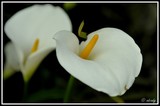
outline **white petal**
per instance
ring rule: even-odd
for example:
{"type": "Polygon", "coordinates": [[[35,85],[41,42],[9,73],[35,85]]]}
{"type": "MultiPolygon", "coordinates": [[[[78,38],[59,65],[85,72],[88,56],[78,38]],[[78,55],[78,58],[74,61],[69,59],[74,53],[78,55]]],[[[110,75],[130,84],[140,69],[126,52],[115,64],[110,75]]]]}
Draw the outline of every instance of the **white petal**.
{"type": "Polygon", "coordinates": [[[24,51],[25,55],[28,55],[35,40],[37,38],[41,39],[39,48],[44,47],[44,43],[46,48],[52,46],[54,49],[55,45],[50,44],[50,42],[48,42],[48,39],[52,39],[53,36],[57,31],[65,29],[66,30],[71,30],[71,24],[70,20],[68,16],[62,8],[53,6],[49,4],[44,4],[46,5],[34,5],[30,7],[24,9],[18,12],[12,17],[9,19],[5,25],[5,31],[8,37],[19,47],[24,51]]]}
{"type": "Polygon", "coordinates": [[[4,49],[5,53],[6,60],[4,68],[4,78],[6,79],[7,78],[16,72],[20,70],[20,64],[19,66],[20,62],[20,59],[18,55],[17,51],[13,43],[11,42],[10,42],[6,44],[4,49]]]}
{"type": "Polygon", "coordinates": [[[3,78],[6,79],[13,75],[13,74],[17,72],[18,71],[16,71],[7,63],[5,63],[3,75],[3,78]]]}
{"type": "Polygon", "coordinates": [[[91,53],[89,57],[89,58],[93,60],[103,67],[106,71],[108,73],[113,73],[113,78],[116,78],[118,82],[120,90],[119,93],[120,95],[125,93],[126,89],[125,91],[126,88],[129,89],[133,83],[135,79],[135,77],[137,77],[140,72],[141,67],[142,63],[142,55],[139,48],[132,38],[129,35],[122,31],[118,29],[114,28],[103,28],[88,35],[88,39],[85,43],[83,42],[81,46],[81,50],[82,50],[91,38],[96,34],[100,35],[99,36],[99,39],[95,47],[91,53]]]}
{"type": "Polygon", "coordinates": [[[77,47],[79,50],[78,41],[75,35],[66,31],[61,31],[55,35],[55,38],[57,42],[57,45],[56,50],[58,59],[61,65],[73,76],[81,81],[94,89],[98,90],[99,91],[105,91],[105,93],[107,93],[113,96],[117,95],[118,89],[117,80],[111,77],[113,76],[112,73],[108,73],[97,63],[93,61],[83,59],[79,57],[77,51],[77,47]]]}
{"type": "Polygon", "coordinates": [[[15,70],[19,70],[21,68],[19,66],[20,60],[18,56],[18,54],[16,48],[12,42],[10,42],[6,44],[5,47],[6,63],[7,61],[8,65],[9,63],[11,67],[15,70]]]}
{"type": "Polygon", "coordinates": [[[56,45],[59,46],[55,48],[59,49],[57,51],[58,53],[60,49],[61,50],[71,52],[71,54],[76,54],[76,56],[79,52],[79,42],[77,37],[72,33],[69,31],[63,30],[58,32],[54,35],[53,39],[57,40],[56,41],[56,45]],[[70,51],[68,51],[69,48],[70,51]],[[63,42],[65,43],[62,43],[63,42]],[[62,47],[64,48],[61,48],[62,47]]]}
{"type": "Polygon", "coordinates": [[[22,71],[23,76],[25,81],[27,82],[32,76],[36,70],[43,60],[53,49],[52,47],[48,48],[47,48],[39,50],[36,52],[30,55],[29,56],[27,59],[25,64],[23,68],[21,69],[22,71]]]}

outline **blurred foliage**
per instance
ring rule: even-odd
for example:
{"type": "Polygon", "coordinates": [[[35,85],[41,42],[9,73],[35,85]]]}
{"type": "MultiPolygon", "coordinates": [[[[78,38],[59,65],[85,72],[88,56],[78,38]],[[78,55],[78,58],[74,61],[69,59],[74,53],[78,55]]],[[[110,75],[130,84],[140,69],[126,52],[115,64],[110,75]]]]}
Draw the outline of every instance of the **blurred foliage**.
{"type": "Polygon", "coordinates": [[[64,2],[63,7],[66,11],[72,10],[70,9],[74,9],[77,4],[75,3],[65,3],[64,2]]]}
{"type": "MultiPolygon", "coordinates": [[[[104,27],[115,27],[121,29],[126,32],[131,36],[132,36],[135,41],[139,46],[141,50],[143,57],[143,61],[142,68],[140,74],[136,79],[132,87],[123,95],[121,97],[125,102],[138,103],[143,103],[142,98],[149,99],[153,99],[157,101],[157,4],[155,3],[78,3],[66,11],[70,17],[73,27],[73,32],[77,35],[79,26],[82,20],[86,21],[85,22],[85,26],[83,27],[83,31],[89,33],[104,27]]],[[[65,91],[69,77],[70,75],[62,68],[57,59],[55,51],[51,52],[43,61],[32,78],[29,83],[28,90],[28,96],[25,102],[42,102],[46,103],[52,102],[59,103],[63,102],[64,91],[65,91]]],[[[106,94],[96,91],[81,82],[76,80],[72,94],[71,98],[71,102],[78,103],[111,103],[115,101],[106,94]]],[[[3,95],[4,103],[12,102],[13,103],[22,102],[23,94],[23,89],[24,85],[21,73],[16,73],[11,77],[3,82],[3,95]]],[[[3,18],[4,24],[13,14],[22,9],[29,6],[34,5],[29,3],[3,3],[3,18]]],[[[4,32],[3,40],[5,45],[9,40],[4,32]]],[[[52,5],[61,6],[63,9],[63,4],[56,3],[52,5]]],[[[3,55],[4,61],[5,63],[5,55],[3,55]]],[[[85,39],[79,38],[81,40],[85,39]]]]}

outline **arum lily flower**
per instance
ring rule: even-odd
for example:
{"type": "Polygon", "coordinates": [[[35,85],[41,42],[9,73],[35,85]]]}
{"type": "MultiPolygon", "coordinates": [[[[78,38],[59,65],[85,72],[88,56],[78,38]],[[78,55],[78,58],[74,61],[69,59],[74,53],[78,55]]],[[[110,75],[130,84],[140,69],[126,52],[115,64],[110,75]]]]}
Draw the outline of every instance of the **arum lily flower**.
{"type": "Polygon", "coordinates": [[[87,40],[82,42],[79,44],[78,38],[73,33],[64,30],[56,33],[53,38],[56,40],[57,47],[56,45],[56,52],[58,60],[68,73],[72,74],[71,75],[95,90],[100,91],[106,93],[110,96],[114,96],[123,95],[132,85],[136,77],[139,75],[142,63],[142,55],[140,51],[140,49],[133,39],[126,33],[119,29],[113,28],[105,28],[98,30],[91,33],[87,36],[87,40]]]}
{"type": "Polygon", "coordinates": [[[68,16],[62,8],[57,6],[53,6],[49,4],[44,4],[46,5],[33,5],[18,12],[9,19],[6,23],[4,28],[6,35],[10,38],[11,42],[6,45],[5,49],[6,59],[6,63],[4,69],[4,78],[8,77],[18,70],[21,70],[23,76],[25,81],[28,81],[31,77],[41,62],[51,51],[55,49],[56,45],[56,43],[52,41],[52,36],[58,31],[62,30],[66,30],[71,31],[72,27],[71,22],[68,16]]]}

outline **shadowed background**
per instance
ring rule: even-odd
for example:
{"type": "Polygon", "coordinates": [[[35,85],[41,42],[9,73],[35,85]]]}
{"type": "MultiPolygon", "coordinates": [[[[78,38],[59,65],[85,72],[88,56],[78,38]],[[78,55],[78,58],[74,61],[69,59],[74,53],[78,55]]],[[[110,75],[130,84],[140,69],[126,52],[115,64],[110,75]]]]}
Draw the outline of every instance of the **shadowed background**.
{"type": "MultiPolygon", "coordinates": [[[[143,56],[143,62],[141,71],[139,75],[136,79],[132,87],[123,95],[120,97],[126,102],[139,103],[148,102],[154,102],[145,100],[157,100],[157,4],[155,3],[79,3],[75,4],[72,8],[67,8],[61,3],[51,3],[55,6],[60,6],[65,9],[69,16],[72,22],[73,28],[73,33],[77,34],[79,25],[83,19],[85,23],[83,30],[85,32],[90,33],[104,27],[113,27],[121,29],[127,33],[133,38],[140,48],[143,56]]],[[[57,60],[55,51],[53,51],[44,59],[29,82],[28,95],[26,102],[44,102],[42,103],[50,102],[54,102],[59,103],[63,102],[63,97],[67,84],[67,82],[70,76],[61,66],[57,60]]],[[[83,102],[90,103],[108,103],[114,102],[108,95],[94,90],[76,79],[71,98],[71,102],[79,103],[83,102]]],[[[11,77],[3,82],[3,102],[5,103],[14,102],[12,103],[22,102],[23,94],[23,79],[21,74],[22,73],[18,72],[11,77]]],[[[29,6],[33,5],[33,3],[3,3],[3,24],[14,14],[20,10],[29,6]]],[[[4,32],[3,39],[3,45],[10,41],[4,32]]],[[[5,54],[3,54],[4,64],[5,62],[5,54]]],[[[79,38],[80,40],[84,39],[79,38]]]]}

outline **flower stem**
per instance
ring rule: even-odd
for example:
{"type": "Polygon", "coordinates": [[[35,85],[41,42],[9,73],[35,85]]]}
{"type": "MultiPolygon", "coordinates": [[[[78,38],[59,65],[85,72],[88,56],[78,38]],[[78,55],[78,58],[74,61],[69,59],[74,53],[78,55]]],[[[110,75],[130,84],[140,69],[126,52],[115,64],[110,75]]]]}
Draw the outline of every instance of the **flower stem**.
{"type": "Polygon", "coordinates": [[[72,89],[73,87],[73,85],[75,78],[71,75],[69,80],[68,83],[64,97],[63,102],[68,102],[70,98],[72,89]]]}
{"type": "Polygon", "coordinates": [[[113,100],[118,103],[124,103],[124,100],[121,98],[117,96],[118,97],[112,97],[113,100]]]}
{"type": "Polygon", "coordinates": [[[28,82],[25,82],[24,80],[24,85],[23,98],[23,102],[24,102],[28,95],[27,96],[28,90],[28,82]]]}

